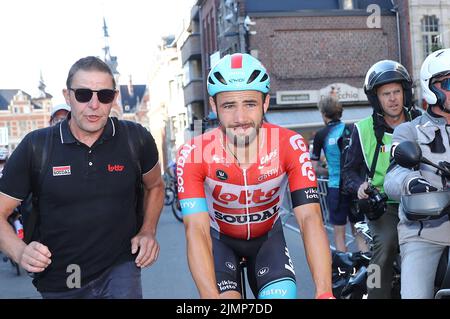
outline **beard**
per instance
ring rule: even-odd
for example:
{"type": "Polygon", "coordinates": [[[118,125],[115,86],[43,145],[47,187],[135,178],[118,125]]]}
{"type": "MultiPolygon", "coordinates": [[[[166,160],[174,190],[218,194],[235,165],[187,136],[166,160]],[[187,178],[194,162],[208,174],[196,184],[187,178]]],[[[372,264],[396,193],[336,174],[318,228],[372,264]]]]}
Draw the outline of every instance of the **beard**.
{"type": "Polygon", "coordinates": [[[226,135],[229,140],[233,141],[234,147],[245,147],[252,143],[258,135],[263,122],[262,118],[259,123],[252,122],[242,123],[226,127],[221,125],[222,132],[226,135]],[[246,127],[246,129],[250,131],[244,135],[236,134],[235,129],[241,127],[246,127]]]}

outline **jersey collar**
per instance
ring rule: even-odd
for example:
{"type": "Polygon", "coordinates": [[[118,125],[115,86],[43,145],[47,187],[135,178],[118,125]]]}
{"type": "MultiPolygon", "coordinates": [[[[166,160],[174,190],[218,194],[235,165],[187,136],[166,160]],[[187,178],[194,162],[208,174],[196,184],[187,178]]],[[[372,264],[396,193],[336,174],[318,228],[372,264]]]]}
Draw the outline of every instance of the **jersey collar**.
{"type": "MultiPolygon", "coordinates": [[[[66,119],[60,122],[59,128],[61,143],[66,144],[78,143],[78,141],[73,135],[70,129],[69,125],[69,121],[71,118],[71,112],[69,112],[66,119]]],[[[107,122],[105,127],[99,139],[99,141],[107,140],[115,136],[116,130],[116,126],[112,118],[110,117],[107,122]]]]}

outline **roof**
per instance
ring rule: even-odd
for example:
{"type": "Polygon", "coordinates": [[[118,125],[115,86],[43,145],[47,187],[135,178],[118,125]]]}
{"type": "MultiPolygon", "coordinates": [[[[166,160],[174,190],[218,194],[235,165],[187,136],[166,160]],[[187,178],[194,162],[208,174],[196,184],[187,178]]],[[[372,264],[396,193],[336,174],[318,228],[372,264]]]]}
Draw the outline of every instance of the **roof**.
{"type": "Polygon", "coordinates": [[[120,85],[120,89],[121,101],[125,113],[129,113],[137,111],[136,110],[136,109],[143,99],[146,89],[146,85],[132,85],[132,92],[130,92],[129,87],[129,85],[120,85]]]}
{"type": "MultiPolygon", "coordinates": [[[[11,101],[18,92],[19,91],[21,91],[18,89],[0,89],[0,110],[8,110],[8,107],[11,101]]],[[[29,99],[31,102],[31,96],[27,93],[23,91],[22,91],[24,95],[26,95],[29,99]]]]}

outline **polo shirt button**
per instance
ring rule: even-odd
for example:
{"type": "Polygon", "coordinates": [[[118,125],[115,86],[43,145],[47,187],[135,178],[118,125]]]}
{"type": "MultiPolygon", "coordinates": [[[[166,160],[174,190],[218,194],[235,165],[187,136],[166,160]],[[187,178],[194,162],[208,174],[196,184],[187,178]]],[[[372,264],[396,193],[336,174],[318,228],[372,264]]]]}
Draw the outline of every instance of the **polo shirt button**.
{"type": "Polygon", "coordinates": [[[94,164],[91,162],[89,162],[89,166],[92,166],[94,164]]]}

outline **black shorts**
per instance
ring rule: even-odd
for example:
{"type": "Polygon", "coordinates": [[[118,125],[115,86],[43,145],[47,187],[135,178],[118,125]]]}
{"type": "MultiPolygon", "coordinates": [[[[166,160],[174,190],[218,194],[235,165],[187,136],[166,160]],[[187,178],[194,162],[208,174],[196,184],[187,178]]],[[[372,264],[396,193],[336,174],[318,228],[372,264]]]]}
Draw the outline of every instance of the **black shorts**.
{"type": "Polygon", "coordinates": [[[260,291],[269,283],[283,279],[289,278],[295,282],[295,274],[293,264],[290,258],[283,232],[281,221],[278,220],[271,231],[265,235],[254,239],[248,240],[237,239],[221,234],[212,228],[211,231],[216,279],[220,294],[221,293],[232,290],[241,292],[240,267],[241,258],[245,256],[247,267],[247,276],[249,284],[255,297],[257,297],[260,291]]]}
{"type": "Polygon", "coordinates": [[[353,224],[360,221],[364,221],[364,215],[362,214],[355,215],[352,211],[352,197],[348,195],[341,194],[339,188],[333,188],[329,187],[327,194],[327,204],[329,212],[329,218],[330,224],[335,225],[346,225],[347,219],[353,224]]]}

